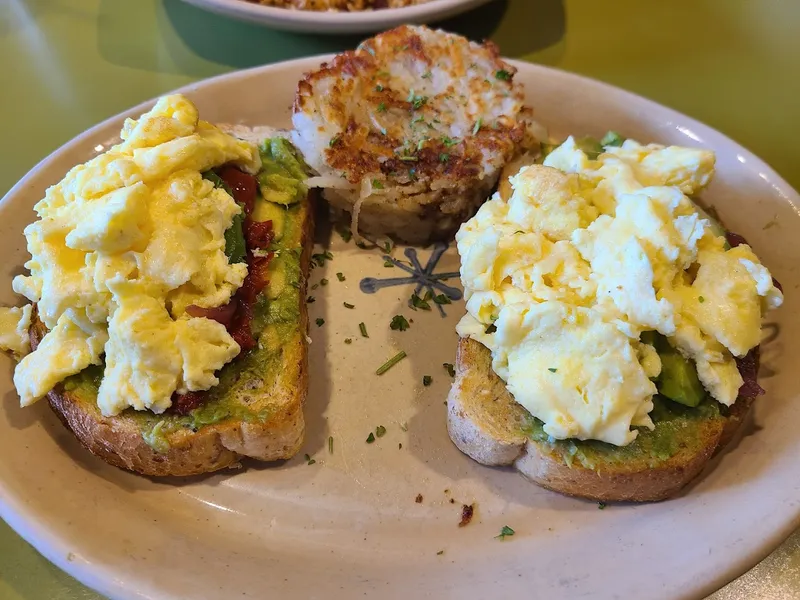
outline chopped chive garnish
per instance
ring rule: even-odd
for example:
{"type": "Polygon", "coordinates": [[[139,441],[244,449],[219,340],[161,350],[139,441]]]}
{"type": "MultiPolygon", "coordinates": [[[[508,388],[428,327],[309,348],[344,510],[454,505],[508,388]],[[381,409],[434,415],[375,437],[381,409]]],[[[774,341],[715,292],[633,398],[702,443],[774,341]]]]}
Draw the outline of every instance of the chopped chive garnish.
{"type": "Polygon", "coordinates": [[[451,377],[455,377],[455,369],[453,364],[449,363],[443,363],[443,366],[448,373],[451,377]]]}
{"type": "Polygon", "coordinates": [[[478,135],[476,134],[480,131],[482,124],[482,118],[479,118],[476,122],[473,128],[472,133],[474,135],[478,135]]]}
{"type": "Polygon", "coordinates": [[[365,323],[361,322],[363,323],[359,323],[359,327],[361,335],[365,338],[369,338],[369,337],[365,323]]]}
{"type": "Polygon", "coordinates": [[[370,433],[366,440],[366,443],[371,444],[375,441],[375,437],[373,433],[371,431],[370,433]]]}
{"type": "Polygon", "coordinates": [[[341,140],[341,136],[337,134],[330,141],[328,146],[332,147],[338,144],[341,140]]]}
{"type": "Polygon", "coordinates": [[[305,454],[304,457],[308,465],[312,465],[316,463],[316,460],[312,458],[311,458],[309,454],[305,454]]]}
{"type": "Polygon", "coordinates": [[[705,298],[703,296],[699,296],[699,298],[698,299],[700,303],[704,303],[705,302],[705,298]]]}
{"type": "Polygon", "coordinates": [[[328,280],[324,278],[322,279],[321,279],[319,284],[322,286],[326,286],[328,284],[328,280]]]}
{"type": "Polygon", "coordinates": [[[438,557],[439,556],[444,554],[444,550],[441,550],[437,552],[438,557]]]}
{"type": "Polygon", "coordinates": [[[605,509],[607,505],[605,502],[599,502],[598,505],[598,509],[601,510],[605,509]]]}
{"type": "Polygon", "coordinates": [[[350,241],[352,238],[352,233],[350,229],[344,228],[340,228],[338,232],[340,236],[346,243],[350,241]]]}
{"type": "Polygon", "coordinates": [[[377,84],[374,91],[381,92],[384,90],[384,86],[381,84],[377,84]]]}
{"type": "Polygon", "coordinates": [[[410,326],[408,322],[404,316],[400,315],[397,315],[392,318],[390,325],[390,329],[402,331],[406,331],[410,326]]]}
{"type": "Polygon", "coordinates": [[[455,145],[459,142],[458,141],[448,137],[442,137],[442,142],[446,147],[450,147],[455,145]]]}
{"type": "Polygon", "coordinates": [[[432,77],[432,72],[430,71],[426,71],[426,72],[422,74],[422,78],[427,79],[432,77]]]}
{"type": "Polygon", "coordinates": [[[394,263],[390,260],[388,258],[384,263],[384,267],[391,268],[395,267],[394,263]]]}
{"type": "Polygon", "coordinates": [[[444,294],[440,294],[438,295],[433,297],[433,301],[437,304],[443,305],[450,304],[452,303],[451,299],[446,295],[444,294]]]}
{"type": "Polygon", "coordinates": [[[511,536],[515,535],[515,531],[513,529],[508,526],[503,526],[499,535],[494,538],[496,539],[505,540],[505,538],[511,536]]]}
{"type": "Polygon", "coordinates": [[[407,356],[406,351],[401,351],[388,360],[380,367],[376,371],[376,375],[381,375],[385,373],[394,366],[407,356]]]}
{"type": "Polygon", "coordinates": [[[376,189],[384,189],[384,185],[381,181],[377,179],[373,179],[371,183],[373,188],[376,189]]]}
{"type": "Polygon", "coordinates": [[[386,433],[386,428],[382,425],[377,427],[375,433],[377,438],[379,438],[383,437],[386,433]]]}
{"type": "Polygon", "coordinates": [[[315,298],[312,296],[308,296],[306,300],[307,303],[310,304],[315,302],[315,298]]]}
{"type": "Polygon", "coordinates": [[[334,441],[332,436],[329,436],[328,441],[328,445],[329,453],[332,454],[333,454],[333,447],[334,441]]]}
{"type": "Polygon", "coordinates": [[[344,343],[350,345],[348,344],[352,344],[352,339],[350,338],[345,338],[344,343]]]}
{"type": "Polygon", "coordinates": [[[431,376],[427,375],[424,375],[422,381],[423,381],[423,385],[426,387],[430,386],[433,380],[431,376]]]}
{"type": "Polygon", "coordinates": [[[336,274],[337,278],[340,282],[344,282],[346,279],[342,272],[337,272],[336,274]]]}
{"type": "Polygon", "coordinates": [[[323,318],[317,318],[315,322],[318,327],[321,327],[325,322],[323,318]]]}
{"type": "Polygon", "coordinates": [[[498,70],[495,74],[496,79],[501,80],[508,80],[511,78],[511,74],[509,71],[505,70],[498,70]]]}
{"type": "Polygon", "coordinates": [[[553,367],[549,368],[548,367],[548,371],[552,372],[550,373],[555,373],[557,372],[557,368],[551,368],[553,367]]]}
{"type": "Polygon", "coordinates": [[[384,102],[381,102],[378,106],[377,108],[378,112],[382,112],[380,113],[386,112],[387,108],[384,102]]]}
{"type": "Polygon", "coordinates": [[[343,302],[343,306],[348,309],[354,309],[355,307],[354,305],[347,302],[343,302]]]}
{"type": "Polygon", "coordinates": [[[311,290],[316,290],[319,286],[319,284],[315,284],[311,286],[311,290]]]}
{"type": "Polygon", "coordinates": [[[439,157],[439,161],[443,163],[447,163],[449,161],[450,157],[451,156],[447,153],[440,153],[439,157]]]}

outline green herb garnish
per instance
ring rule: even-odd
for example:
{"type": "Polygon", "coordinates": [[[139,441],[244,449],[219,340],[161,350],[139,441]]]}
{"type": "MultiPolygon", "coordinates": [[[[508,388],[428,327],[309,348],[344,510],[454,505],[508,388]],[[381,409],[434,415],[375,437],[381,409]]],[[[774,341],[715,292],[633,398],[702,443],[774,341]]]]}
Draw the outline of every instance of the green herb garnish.
{"type": "Polygon", "coordinates": [[[390,329],[402,331],[406,331],[410,326],[408,322],[404,316],[400,315],[397,315],[392,318],[390,325],[390,329]]]}
{"type": "Polygon", "coordinates": [[[386,428],[382,425],[377,427],[375,433],[377,438],[379,438],[383,437],[386,433],[386,428]]]}
{"type": "Polygon", "coordinates": [[[552,372],[550,373],[555,373],[557,372],[557,368],[551,368],[553,367],[549,368],[548,367],[548,371],[552,372]]]}
{"type": "Polygon", "coordinates": [[[323,318],[317,318],[315,322],[318,327],[321,327],[325,322],[323,318]]]}
{"type": "Polygon", "coordinates": [[[305,454],[304,457],[304,458],[308,465],[312,465],[316,463],[315,459],[311,458],[309,454],[305,454]]]}
{"type": "Polygon", "coordinates": [[[370,433],[366,440],[366,443],[371,444],[375,441],[375,437],[373,433],[371,431],[370,433]]]}
{"type": "Polygon", "coordinates": [[[482,122],[483,122],[482,118],[479,118],[476,122],[474,126],[472,131],[472,135],[477,135],[477,134],[480,130],[482,126],[482,122]]]}
{"type": "Polygon", "coordinates": [[[322,278],[319,283],[321,286],[325,286],[328,285],[328,281],[326,278],[322,278]]]}
{"type": "Polygon", "coordinates": [[[390,260],[388,258],[384,263],[384,267],[391,268],[395,267],[394,263],[390,260]]]}
{"type": "Polygon", "coordinates": [[[494,538],[496,539],[505,540],[505,538],[511,536],[515,535],[515,531],[511,528],[508,526],[503,526],[499,535],[494,538]]]}
{"type": "Polygon", "coordinates": [[[355,307],[354,305],[347,302],[343,302],[343,306],[348,309],[354,309],[355,307]]]}
{"type": "Polygon", "coordinates": [[[427,300],[430,298],[420,298],[416,293],[412,294],[410,301],[412,309],[416,310],[417,309],[427,310],[431,310],[431,306],[427,300]]]}
{"type": "Polygon", "coordinates": [[[455,377],[455,369],[453,364],[449,363],[443,363],[443,366],[448,373],[451,377],[455,377]]]}
{"type": "Polygon", "coordinates": [[[387,110],[387,108],[384,102],[382,102],[378,105],[377,110],[380,113],[386,112],[387,110]]]}
{"type": "Polygon", "coordinates": [[[306,300],[307,304],[310,304],[315,302],[315,298],[312,296],[308,296],[306,300]]]}
{"type": "Polygon", "coordinates": [[[705,298],[703,296],[699,296],[699,298],[698,299],[700,303],[704,303],[705,302],[705,298]]]}
{"type": "Polygon", "coordinates": [[[422,381],[424,386],[426,387],[430,386],[433,380],[431,376],[427,375],[424,375],[422,381]]]}
{"type": "Polygon", "coordinates": [[[599,502],[598,505],[598,509],[601,510],[605,509],[607,505],[605,502],[599,502]]]}
{"type": "Polygon", "coordinates": [[[344,343],[348,345],[352,344],[352,339],[350,338],[345,338],[344,343]]]}
{"type": "Polygon", "coordinates": [[[510,80],[512,75],[509,71],[505,70],[498,70],[495,74],[496,79],[505,81],[510,80]]]}
{"type": "Polygon", "coordinates": [[[338,144],[341,140],[341,136],[337,134],[331,139],[329,143],[329,147],[333,147],[338,144]]]}
{"type": "Polygon", "coordinates": [[[363,323],[359,323],[359,327],[361,335],[365,338],[369,338],[369,337],[365,323],[361,322],[363,323]]]}
{"type": "Polygon", "coordinates": [[[451,299],[446,295],[444,294],[440,294],[438,295],[433,297],[433,301],[437,304],[443,305],[450,304],[452,303],[451,299]]]}
{"type": "Polygon", "coordinates": [[[408,430],[408,426],[407,422],[404,422],[400,424],[400,427],[402,431],[407,432],[408,430]]]}
{"type": "Polygon", "coordinates": [[[443,163],[447,163],[449,161],[450,157],[451,156],[447,153],[440,153],[439,157],[439,161],[443,163]]]}
{"type": "Polygon", "coordinates": [[[388,360],[376,370],[376,375],[382,375],[385,373],[407,356],[406,351],[401,351],[388,360]]]}
{"type": "Polygon", "coordinates": [[[377,179],[373,179],[371,183],[373,188],[376,189],[384,189],[384,185],[381,181],[377,179]]]}
{"type": "Polygon", "coordinates": [[[333,454],[333,447],[334,441],[332,436],[329,436],[328,441],[328,449],[330,454],[333,454]]]}
{"type": "Polygon", "coordinates": [[[338,281],[343,282],[347,279],[345,277],[342,272],[337,272],[336,274],[338,281]]]}

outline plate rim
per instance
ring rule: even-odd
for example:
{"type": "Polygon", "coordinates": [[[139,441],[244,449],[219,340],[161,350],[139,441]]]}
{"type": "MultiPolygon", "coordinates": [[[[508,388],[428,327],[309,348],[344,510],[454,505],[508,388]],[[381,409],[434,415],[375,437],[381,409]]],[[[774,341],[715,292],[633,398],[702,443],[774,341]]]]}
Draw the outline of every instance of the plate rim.
{"type": "Polygon", "coordinates": [[[422,24],[449,17],[491,2],[493,0],[435,0],[422,4],[399,8],[391,8],[372,11],[339,12],[333,11],[306,11],[267,6],[239,0],[183,0],[188,4],[210,12],[240,20],[286,30],[316,33],[362,33],[382,30],[405,23],[422,24]]]}
{"type": "MultiPolygon", "coordinates": [[[[113,577],[113,567],[95,567],[92,562],[82,559],[69,540],[49,532],[44,520],[37,519],[37,512],[27,509],[23,496],[0,479],[0,516],[12,529],[41,554],[60,569],[97,592],[111,598],[151,598],[145,591],[124,584],[126,580],[113,577]]],[[[121,124],[125,118],[142,112],[152,106],[158,97],[175,93],[191,94],[211,85],[230,82],[256,75],[268,75],[270,71],[292,69],[302,70],[312,68],[333,58],[336,54],[321,54],[238,70],[197,81],[160,94],[105,119],[79,134],[45,156],[0,198],[0,207],[5,206],[28,185],[29,181],[47,169],[62,154],[73,152],[88,139],[115,123],[121,124]]],[[[692,126],[698,125],[731,144],[757,166],[764,178],[800,215],[800,194],[768,164],[754,153],[731,137],[700,121],[646,97],[594,78],[557,68],[516,59],[503,58],[507,62],[520,70],[526,70],[594,86],[607,94],[642,103],[645,107],[662,111],[671,118],[692,126]]],[[[725,571],[720,570],[715,579],[717,589],[736,579],[769,555],[800,526],[800,502],[793,507],[794,515],[784,521],[783,526],[776,527],[757,544],[738,554],[729,564],[725,571]]]]}

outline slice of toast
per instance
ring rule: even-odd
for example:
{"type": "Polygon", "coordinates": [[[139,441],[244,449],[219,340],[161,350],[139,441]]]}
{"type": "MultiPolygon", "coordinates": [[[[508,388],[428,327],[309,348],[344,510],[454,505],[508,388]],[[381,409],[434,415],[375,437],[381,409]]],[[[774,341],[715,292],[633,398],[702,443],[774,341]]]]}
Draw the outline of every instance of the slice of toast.
{"type": "Polygon", "coordinates": [[[744,420],[753,401],[741,397],[728,411],[713,401],[705,401],[697,408],[689,408],[656,398],[656,407],[652,414],[655,430],[640,429],[638,439],[628,446],[618,447],[598,441],[552,440],[543,432],[541,423],[516,402],[504,383],[493,371],[490,351],[476,340],[462,338],[458,345],[456,377],[448,398],[448,429],[451,439],[460,450],[483,465],[512,465],[527,478],[546,488],[569,495],[600,501],[656,501],[672,497],[697,476],[713,455],[727,443],[744,420]]]}
{"type": "MultiPolygon", "coordinates": [[[[290,458],[298,452],[303,442],[305,426],[303,408],[308,389],[306,284],[313,247],[313,194],[308,200],[288,208],[280,244],[281,252],[299,254],[299,273],[293,273],[292,288],[297,291],[286,297],[296,306],[273,306],[267,301],[260,321],[262,328],[258,346],[221,369],[219,385],[211,389],[203,405],[186,416],[140,412],[129,409],[117,416],[105,417],[99,412],[96,400],[103,367],[90,367],[57,387],[47,395],[50,406],[87,449],[110,464],[149,476],[184,476],[200,474],[238,465],[242,457],[271,461],[290,458]]],[[[36,319],[31,329],[31,342],[34,349],[46,332],[44,325],[36,319]]],[[[279,268],[282,260],[279,254],[269,266],[279,268]]]]}

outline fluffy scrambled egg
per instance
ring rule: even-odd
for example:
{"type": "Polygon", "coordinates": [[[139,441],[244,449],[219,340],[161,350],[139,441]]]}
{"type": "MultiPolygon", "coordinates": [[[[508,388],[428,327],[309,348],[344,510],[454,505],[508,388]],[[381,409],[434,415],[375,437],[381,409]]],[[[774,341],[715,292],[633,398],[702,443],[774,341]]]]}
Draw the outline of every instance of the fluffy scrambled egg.
{"type": "MultiPolygon", "coordinates": [[[[24,407],[43,397],[59,382],[93,364],[106,363],[97,401],[103,415],[116,415],[128,407],[160,413],[170,407],[172,393],[205,390],[219,383],[214,373],[239,353],[239,346],[220,323],[204,318],[191,318],[186,312],[187,306],[214,307],[228,303],[247,275],[246,263],[230,264],[226,255],[224,233],[242,210],[228,193],[203,178],[201,172],[231,162],[254,174],[261,167],[257,147],[231,136],[199,118],[197,108],[182,95],[162,97],[151,110],[137,120],[127,119],[121,133],[122,142],[87,162],[70,170],[62,181],[47,190],[45,198],[34,207],[39,219],[24,229],[31,258],[25,265],[31,275],[15,277],[12,288],[37,305],[38,316],[49,330],[35,352],[26,355],[16,367],[14,381],[24,407]]],[[[27,351],[27,331],[32,307],[0,311],[0,346],[22,355],[27,351]]]]}
{"type": "Polygon", "coordinates": [[[507,200],[496,194],[460,230],[456,238],[462,261],[461,271],[468,311],[458,326],[458,334],[475,338],[492,351],[493,367],[518,402],[543,422],[545,431],[555,438],[595,439],[623,446],[637,438],[632,426],[654,427],[649,415],[656,388],[651,379],[658,376],[662,365],[655,349],[639,340],[644,331],[657,331],[697,366],[698,377],[710,395],[725,405],[734,404],[743,382],[733,357],[741,357],[759,343],[762,314],[783,302],[770,274],[747,245],[729,248],[723,235],[688,199],[707,186],[714,174],[715,155],[710,151],[626,142],[620,147],[609,147],[593,161],[569,138],[540,164],[524,168],[510,180],[512,193],[507,200]]]}

